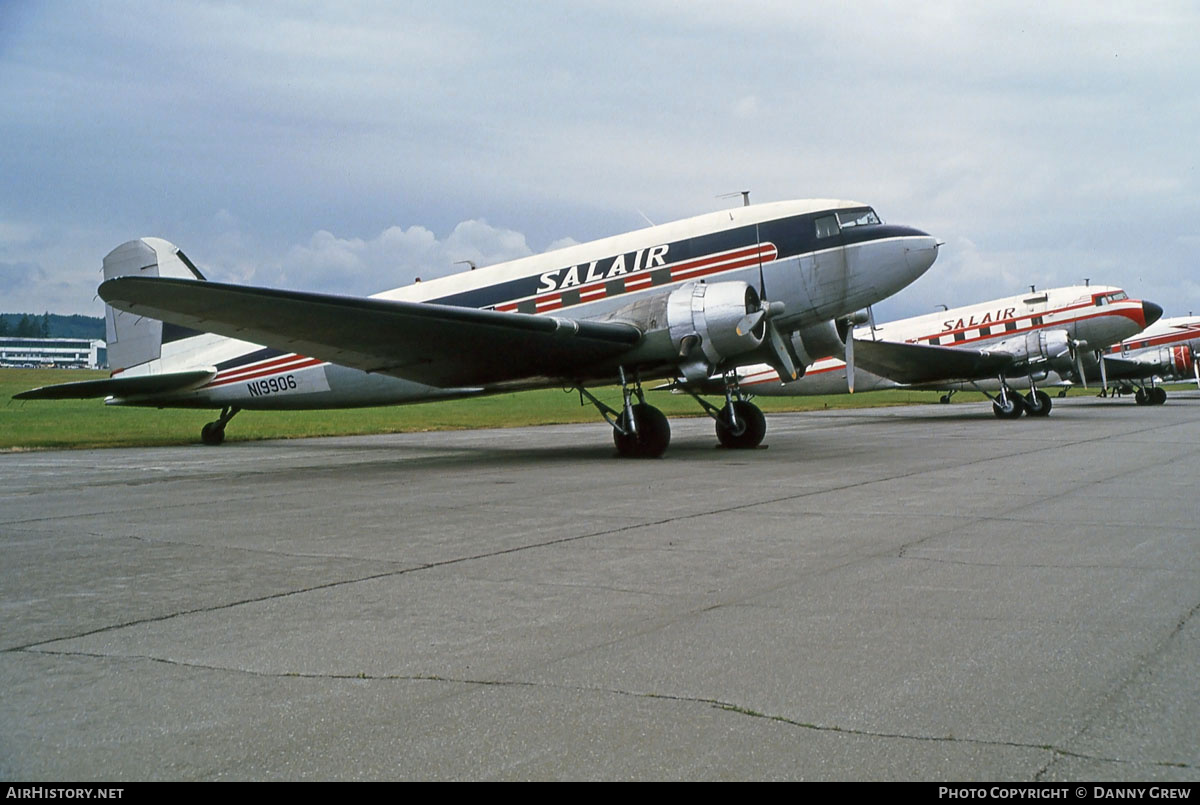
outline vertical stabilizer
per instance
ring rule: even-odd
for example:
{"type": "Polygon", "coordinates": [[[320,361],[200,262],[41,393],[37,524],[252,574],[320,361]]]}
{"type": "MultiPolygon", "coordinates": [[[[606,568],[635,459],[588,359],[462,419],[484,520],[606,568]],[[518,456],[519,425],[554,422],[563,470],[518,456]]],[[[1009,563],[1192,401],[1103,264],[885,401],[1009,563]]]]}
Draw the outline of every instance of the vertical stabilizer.
{"type": "MultiPolygon", "coordinates": [[[[110,252],[103,260],[104,280],[126,276],[157,277],[161,276],[204,280],[203,276],[173,244],[158,238],[143,238],[125,243],[110,252]]],[[[109,366],[116,371],[161,358],[163,325],[161,321],[122,311],[106,306],[106,331],[109,366]]]]}

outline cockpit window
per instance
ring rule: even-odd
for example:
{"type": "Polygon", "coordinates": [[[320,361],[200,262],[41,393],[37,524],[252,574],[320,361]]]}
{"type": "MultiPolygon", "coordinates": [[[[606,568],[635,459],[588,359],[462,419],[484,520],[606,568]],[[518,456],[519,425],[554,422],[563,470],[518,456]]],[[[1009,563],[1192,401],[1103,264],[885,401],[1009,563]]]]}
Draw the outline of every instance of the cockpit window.
{"type": "Polygon", "coordinates": [[[839,234],[838,220],[837,216],[831,215],[816,219],[815,224],[816,238],[826,238],[839,234]]]}
{"type": "Polygon", "coordinates": [[[866,209],[839,211],[837,217],[843,229],[856,226],[871,225],[877,225],[881,223],[875,212],[871,208],[866,209]]]}
{"type": "Polygon", "coordinates": [[[1095,295],[1093,303],[1097,306],[1103,306],[1115,302],[1122,301],[1128,299],[1127,294],[1123,291],[1117,291],[1108,293],[1095,295]]]}

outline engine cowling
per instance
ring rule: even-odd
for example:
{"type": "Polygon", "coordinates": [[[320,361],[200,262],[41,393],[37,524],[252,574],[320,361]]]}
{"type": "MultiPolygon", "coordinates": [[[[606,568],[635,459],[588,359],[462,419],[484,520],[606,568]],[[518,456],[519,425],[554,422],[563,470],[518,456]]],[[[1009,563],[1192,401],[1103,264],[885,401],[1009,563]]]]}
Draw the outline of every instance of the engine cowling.
{"type": "Polygon", "coordinates": [[[1010,354],[1017,365],[1045,362],[1056,368],[1070,367],[1072,363],[1070,338],[1066,330],[1040,330],[1000,342],[987,350],[989,352],[998,352],[1010,354]]]}
{"type": "Polygon", "coordinates": [[[839,328],[833,319],[795,331],[790,337],[790,343],[801,365],[808,366],[823,358],[832,357],[843,359],[845,355],[845,339],[850,331],[848,326],[839,328]]]}
{"type": "Polygon", "coordinates": [[[1151,367],[1154,373],[1159,374],[1175,379],[1191,376],[1194,372],[1193,365],[1195,361],[1195,357],[1190,346],[1183,345],[1170,347],[1161,347],[1140,357],[1140,362],[1151,367]]]}
{"type": "Polygon", "coordinates": [[[765,336],[765,328],[762,323],[745,333],[738,333],[738,325],[747,315],[759,309],[760,299],[754,287],[740,280],[708,284],[698,283],[683,286],[670,293],[667,302],[667,321],[670,338],[682,358],[680,369],[689,380],[701,380],[717,372],[730,360],[761,347],[765,336]]]}

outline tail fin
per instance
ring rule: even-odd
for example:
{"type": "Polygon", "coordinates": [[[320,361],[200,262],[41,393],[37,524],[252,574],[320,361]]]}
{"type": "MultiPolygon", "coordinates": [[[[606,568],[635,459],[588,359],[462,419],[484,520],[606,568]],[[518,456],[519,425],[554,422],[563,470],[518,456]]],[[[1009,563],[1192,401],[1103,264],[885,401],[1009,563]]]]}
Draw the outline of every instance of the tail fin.
{"type": "MultiPolygon", "coordinates": [[[[143,238],[122,244],[108,254],[103,261],[104,280],[122,276],[171,277],[205,280],[204,276],[180,250],[169,242],[159,238],[143,238]]],[[[106,323],[107,351],[110,368],[120,370],[160,358],[164,326],[162,322],[106,306],[106,323]]]]}

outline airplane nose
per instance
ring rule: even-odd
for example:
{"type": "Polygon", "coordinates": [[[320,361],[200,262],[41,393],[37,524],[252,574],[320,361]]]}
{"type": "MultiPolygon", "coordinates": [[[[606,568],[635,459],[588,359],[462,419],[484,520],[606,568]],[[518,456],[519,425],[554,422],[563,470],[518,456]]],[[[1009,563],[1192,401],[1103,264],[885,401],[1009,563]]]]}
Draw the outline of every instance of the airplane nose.
{"type": "Polygon", "coordinates": [[[921,232],[918,236],[911,239],[907,249],[906,260],[909,267],[914,273],[914,278],[924,273],[936,260],[941,243],[931,236],[921,232]]]}
{"type": "Polygon", "coordinates": [[[1163,309],[1158,305],[1152,302],[1143,301],[1142,306],[1145,323],[1147,327],[1159,320],[1163,313],[1163,309]]]}

